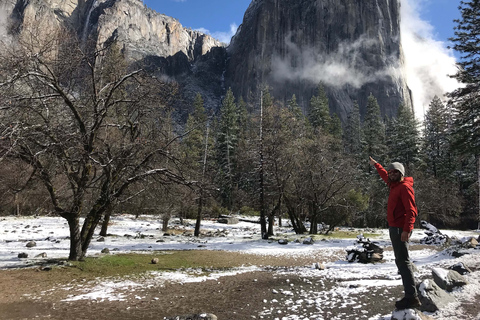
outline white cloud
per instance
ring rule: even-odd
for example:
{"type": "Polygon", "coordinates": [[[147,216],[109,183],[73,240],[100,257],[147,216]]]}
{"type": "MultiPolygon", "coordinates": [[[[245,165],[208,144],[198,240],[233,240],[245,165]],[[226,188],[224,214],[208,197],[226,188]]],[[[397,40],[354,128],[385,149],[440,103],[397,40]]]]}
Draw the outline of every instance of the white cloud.
{"type": "Polygon", "coordinates": [[[231,42],[230,41],[237,31],[238,27],[234,22],[230,26],[230,32],[223,32],[219,31],[215,32],[209,32],[211,31],[205,28],[197,28],[194,30],[210,35],[216,39],[224,43],[228,44],[231,42]]]}
{"type": "Polygon", "coordinates": [[[228,32],[210,32],[208,29],[204,28],[196,28],[195,30],[203,33],[211,35],[214,38],[224,43],[229,44],[231,39],[235,34],[238,28],[238,26],[234,23],[233,22],[230,26],[230,31],[228,32]]]}
{"type": "Polygon", "coordinates": [[[456,72],[455,59],[452,52],[446,48],[445,43],[435,40],[433,35],[434,29],[432,25],[421,19],[420,14],[425,0],[401,0],[401,30],[402,44],[405,57],[407,77],[407,82],[412,92],[416,116],[422,120],[425,112],[430,102],[435,95],[443,99],[445,94],[459,87],[458,82],[447,75],[452,75],[456,72]]]}
{"type": "Polygon", "coordinates": [[[214,32],[210,35],[213,35],[211,36],[219,40],[224,43],[229,44],[231,39],[235,34],[238,28],[238,26],[234,23],[233,22],[230,26],[230,31],[228,32],[214,32]]]}
{"type": "Polygon", "coordinates": [[[346,42],[339,45],[336,51],[328,55],[321,54],[314,48],[303,48],[289,41],[291,37],[287,36],[285,41],[289,53],[287,58],[277,56],[272,58],[273,75],[277,80],[282,81],[287,79],[292,80],[296,79],[309,81],[316,84],[321,82],[327,85],[339,88],[348,85],[355,88],[359,88],[368,83],[374,82],[389,76],[397,79],[400,75],[400,71],[397,59],[391,58],[389,63],[391,67],[387,69],[376,70],[363,63],[364,58],[358,55],[363,50],[376,47],[378,44],[378,39],[372,39],[365,36],[361,37],[353,43],[346,42]]]}

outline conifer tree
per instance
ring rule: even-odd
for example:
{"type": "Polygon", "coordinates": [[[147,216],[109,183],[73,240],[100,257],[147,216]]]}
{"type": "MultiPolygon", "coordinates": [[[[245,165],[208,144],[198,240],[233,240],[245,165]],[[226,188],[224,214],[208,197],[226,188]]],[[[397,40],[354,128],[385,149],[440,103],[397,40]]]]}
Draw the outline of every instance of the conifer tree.
{"type": "Polygon", "coordinates": [[[365,119],[363,125],[363,138],[362,142],[364,155],[364,158],[368,159],[368,156],[377,157],[374,159],[380,159],[377,161],[383,161],[385,157],[385,152],[386,148],[385,143],[385,126],[381,118],[380,109],[376,98],[371,94],[369,95],[366,110],[366,114],[365,119]]]}
{"type": "Polygon", "coordinates": [[[331,120],[329,109],[329,102],[323,86],[320,82],[317,89],[317,95],[312,96],[310,103],[310,108],[308,117],[311,124],[314,129],[320,129],[326,132],[330,132],[331,120]]]}
{"type": "Polygon", "coordinates": [[[333,137],[338,140],[341,141],[343,133],[340,117],[336,114],[335,114],[331,116],[331,124],[329,130],[329,132],[332,136],[333,137]]]}
{"type": "Polygon", "coordinates": [[[297,102],[296,96],[297,95],[293,94],[291,99],[287,101],[287,105],[289,110],[295,117],[295,118],[299,119],[303,118],[302,110],[301,109],[297,102]]]}
{"type": "Polygon", "coordinates": [[[457,24],[454,31],[455,36],[450,39],[454,44],[452,48],[461,54],[458,64],[459,66],[458,71],[453,77],[464,85],[449,94],[454,111],[455,125],[455,147],[464,155],[473,157],[476,161],[477,165],[477,180],[479,188],[477,188],[477,209],[479,225],[480,226],[480,182],[480,117],[478,116],[480,107],[480,25],[480,0],[473,0],[469,1],[461,1],[460,4],[461,19],[455,20],[457,24]]]}
{"type": "Polygon", "coordinates": [[[359,107],[357,102],[355,101],[352,109],[347,116],[347,120],[344,137],[344,142],[345,152],[348,154],[355,155],[359,157],[361,156],[361,149],[362,151],[361,142],[361,124],[359,107]]]}
{"type": "Polygon", "coordinates": [[[434,177],[443,179],[448,178],[453,170],[452,165],[450,139],[450,116],[447,108],[440,98],[435,96],[430,103],[429,108],[425,115],[423,142],[422,152],[424,157],[424,161],[426,165],[426,172],[431,173],[434,177]]]}
{"type": "Polygon", "coordinates": [[[403,163],[407,169],[413,169],[414,164],[419,163],[419,132],[418,128],[419,124],[415,118],[412,111],[402,103],[398,109],[396,118],[391,119],[389,122],[387,133],[388,156],[391,161],[397,161],[403,163]]]}
{"type": "Polygon", "coordinates": [[[235,167],[235,161],[239,130],[238,123],[238,112],[233,91],[229,88],[223,101],[220,112],[220,118],[218,126],[217,139],[217,156],[220,172],[219,177],[220,181],[219,182],[221,190],[222,204],[231,211],[233,204],[233,198],[235,167]]]}

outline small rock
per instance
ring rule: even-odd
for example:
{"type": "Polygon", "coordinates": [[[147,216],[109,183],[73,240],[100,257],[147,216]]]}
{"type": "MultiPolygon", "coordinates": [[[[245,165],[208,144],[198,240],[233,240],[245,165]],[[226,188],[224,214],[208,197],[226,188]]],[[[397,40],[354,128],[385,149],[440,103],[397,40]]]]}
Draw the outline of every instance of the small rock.
{"type": "Polygon", "coordinates": [[[47,258],[47,253],[43,252],[44,253],[41,253],[35,256],[35,258],[47,258]]]}
{"type": "Polygon", "coordinates": [[[111,251],[107,248],[105,248],[100,252],[104,254],[109,254],[110,252],[111,251]]]}
{"type": "Polygon", "coordinates": [[[326,268],[324,264],[320,263],[316,262],[318,263],[314,263],[313,266],[315,269],[320,270],[325,270],[326,268]]]}
{"type": "Polygon", "coordinates": [[[314,243],[314,242],[313,238],[309,237],[308,237],[303,240],[303,244],[309,245],[313,245],[314,243]]]}
{"type": "Polygon", "coordinates": [[[286,239],[279,239],[278,242],[280,245],[287,245],[288,244],[288,240],[286,239]]]}
{"type": "Polygon", "coordinates": [[[18,258],[28,258],[28,254],[26,253],[19,253],[18,256],[18,258]]]}
{"type": "Polygon", "coordinates": [[[467,252],[461,251],[453,251],[452,254],[453,257],[461,257],[470,253],[467,252]]]}
{"type": "Polygon", "coordinates": [[[105,242],[105,238],[103,237],[99,237],[97,240],[97,242],[105,242]]]}
{"type": "Polygon", "coordinates": [[[457,271],[459,274],[463,275],[473,272],[470,269],[461,262],[454,265],[449,268],[451,270],[457,271]]]}
{"type": "Polygon", "coordinates": [[[30,248],[32,247],[36,247],[36,243],[35,241],[31,241],[27,243],[26,246],[26,247],[30,248]]]}
{"type": "Polygon", "coordinates": [[[239,223],[239,219],[238,218],[230,217],[223,217],[218,219],[217,218],[217,222],[223,224],[237,224],[239,223]]]}
{"type": "Polygon", "coordinates": [[[151,261],[152,264],[158,264],[159,260],[158,258],[153,258],[151,261]]]}
{"type": "Polygon", "coordinates": [[[472,249],[471,248],[475,249],[477,247],[478,243],[478,241],[473,237],[472,237],[466,241],[462,244],[462,246],[468,249],[472,249]]]}

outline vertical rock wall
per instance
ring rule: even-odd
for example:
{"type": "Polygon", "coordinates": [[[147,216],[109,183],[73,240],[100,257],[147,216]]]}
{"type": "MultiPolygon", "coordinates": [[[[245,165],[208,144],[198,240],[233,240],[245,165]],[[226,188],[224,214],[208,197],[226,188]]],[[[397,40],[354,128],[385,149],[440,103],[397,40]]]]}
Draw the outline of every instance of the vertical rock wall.
{"type": "Polygon", "coordinates": [[[344,121],[355,100],[357,100],[364,115],[367,98],[371,91],[377,98],[383,115],[394,116],[399,105],[402,101],[411,107],[411,99],[403,71],[403,56],[400,41],[400,16],[398,0],[253,0],[245,15],[244,20],[228,49],[229,61],[227,68],[227,86],[231,86],[237,96],[242,96],[246,99],[258,90],[259,86],[269,85],[275,98],[285,102],[294,94],[304,109],[308,109],[308,103],[319,83],[323,83],[330,99],[332,112],[337,112],[344,121]]]}

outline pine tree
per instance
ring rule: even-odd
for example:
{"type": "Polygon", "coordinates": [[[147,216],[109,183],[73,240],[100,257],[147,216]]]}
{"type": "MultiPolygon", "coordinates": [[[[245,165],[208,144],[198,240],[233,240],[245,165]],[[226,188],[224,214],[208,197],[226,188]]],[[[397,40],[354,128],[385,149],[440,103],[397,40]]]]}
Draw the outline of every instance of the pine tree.
{"type": "Polygon", "coordinates": [[[434,177],[444,179],[451,175],[453,171],[450,147],[450,126],[449,122],[450,116],[447,108],[440,99],[439,97],[435,96],[430,103],[429,108],[425,115],[423,142],[422,152],[424,157],[424,161],[426,165],[426,172],[431,173],[434,177]]]}
{"type": "Polygon", "coordinates": [[[414,165],[419,163],[419,141],[420,137],[418,128],[419,124],[415,118],[412,111],[403,104],[401,104],[398,109],[396,118],[392,119],[389,123],[387,134],[388,155],[391,161],[397,161],[403,163],[407,169],[413,169],[414,165]]]}
{"type": "Polygon", "coordinates": [[[383,161],[385,157],[385,152],[386,148],[385,143],[385,126],[381,119],[380,108],[378,104],[377,99],[371,94],[369,95],[366,110],[366,114],[363,125],[363,138],[362,143],[363,147],[364,157],[366,160],[370,156],[374,157],[378,161],[383,161]]]}
{"type": "MultiPolygon", "coordinates": [[[[480,101],[480,0],[472,0],[468,2],[460,1],[460,10],[462,18],[454,21],[458,24],[455,28],[455,36],[450,39],[454,44],[452,48],[461,54],[458,71],[453,77],[465,85],[448,94],[455,111],[455,146],[461,153],[475,158],[477,163],[477,180],[480,190],[480,117],[479,117],[480,101]]],[[[480,193],[477,188],[478,203],[477,204],[479,226],[480,228],[480,193]]]]}
{"type": "Polygon", "coordinates": [[[341,141],[343,133],[343,131],[340,118],[337,114],[335,114],[331,116],[331,122],[329,130],[329,132],[332,136],[334,138],[340,141],[341,141]]]}
{"type": "Polygon", "coordinates": [[[233,198],[235,167],[235,161],[239,130],[238,123],[238,113],[237,106],[235,102],[235,98],[231,89],[229,88],[223,101],[220,113],[221,113],[218,128],[217,145],[219,169],[220,169],[219,182],[222,194],[222,204],[231,211],[233,205],[233,198]]]}
{"type": "Polygon", "coordinates": [[[323,86],[322,84],[319,84],[317,91],[317,95],[312,96],[310,103],[310,108],[308,117],[311,124],[314,129],[320,129],[325,132],[329,132],[331,124],[331,119],[329,111],[329,102],[323,86]]]}
{"type": "Polygon", "coordinates": [[[347,119],[344,137],[344,143],[345,151],[347,154],[359,156],[360,158],[362,149],[361,144],[361,124],[359,107],[357,102],[355,102],[352,109],[348,114],[347,119]]]}
{"type": "Polygon", "coordinates": [[[296,119],[300,119],[303,118],[302,110],[301,109],[297,102],[296,96],[297,95],[293,94],[291,99],[287,101],[287,105],[290,112],[294,115],[296,119]]]}

